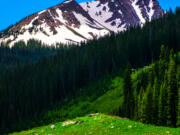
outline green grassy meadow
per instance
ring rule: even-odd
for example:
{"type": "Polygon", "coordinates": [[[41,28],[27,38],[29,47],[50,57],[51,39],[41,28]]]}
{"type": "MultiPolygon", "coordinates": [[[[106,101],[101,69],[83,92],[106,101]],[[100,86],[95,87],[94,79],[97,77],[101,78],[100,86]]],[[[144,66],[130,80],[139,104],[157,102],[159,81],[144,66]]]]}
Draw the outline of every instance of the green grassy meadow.
{"type": "Polygon", "coordinates": [[[89,115],[83,117],[79,117],[72,120],[68,120],[64,122],[55,123],[55,129],[51,129],[51,125],[44,126],[25,131],[20,132],[11,134],[12,135],[179,135],[180,133],[180,128],[174,129],[176,128],[160,127],[150,125],[146,125],[141,123],[132,121],[118,117],[101,114],[94,114],[93,116],[89,116],[89,115]],[[66,124],[65,126],[65,123],[69,123],[74,122],[74,124],[66,124]]]}

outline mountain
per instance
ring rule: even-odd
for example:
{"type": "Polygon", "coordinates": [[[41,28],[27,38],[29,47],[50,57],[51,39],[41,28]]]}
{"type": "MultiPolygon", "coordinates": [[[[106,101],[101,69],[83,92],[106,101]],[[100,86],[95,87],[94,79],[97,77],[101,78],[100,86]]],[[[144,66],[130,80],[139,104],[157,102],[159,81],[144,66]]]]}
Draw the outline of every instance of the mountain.
{"type": "Polygon", "coordinates": [[[72,0],[68,0],[56,6],[47,9],[38,13],[32,15],[26,18],[16,25],[9,30],[9,34],[4,36],[3,35],[2,41],[6,41],[10,40],[11,41],[11,45],[15,42],[22,40],[26,41],[32,38],[43,41],[45,43],[50,45],[57,42],[57,43],[61,43],[68,44],[69,42],[78,43],[81,41],[83,41],[91,38],[95,38],[99,36],[102,36],[108,33],[109,31],[104,28],[92,19],[89,15],[76,1],[72,0]]]}
{"type": "Polygon", "coordinates": [[[136,26],[140,24],[144,24],[146,21],[146,20],[150,21],[153,19],[157,18],[162,15],[163,15],[163,11],[156,0],[100,0],[98,1],[94,1],[83,3],[81,5],[90,15],[93,18],[107,28],[116,32],[124,30],[129,27],[132,26],[136,26]]]}
{"type": "Polygon", "coordinates": [[[47,9],[40,12],[27,17],[14,26],[6,30],[1,32],[0,37],[0,42],[7,42],[11,46],[15,43],[22,40],[26,42],[30,39],[34,39],[39,40],[46,44],[50,45],[58,43],[66,44],[73,43],[78,44],[83,41],[86,41],[90,39],[98,38],[107,34],[111,32],[117,32],[125,30],[131,26],[135,26],[144,24],[146,20],[151,20],[160,16],[163,15],[163,11],[156,0],[102,0],[87,2],[79,4],[74,0],[67,0],[62,3],[53,7],[47,9]]]}

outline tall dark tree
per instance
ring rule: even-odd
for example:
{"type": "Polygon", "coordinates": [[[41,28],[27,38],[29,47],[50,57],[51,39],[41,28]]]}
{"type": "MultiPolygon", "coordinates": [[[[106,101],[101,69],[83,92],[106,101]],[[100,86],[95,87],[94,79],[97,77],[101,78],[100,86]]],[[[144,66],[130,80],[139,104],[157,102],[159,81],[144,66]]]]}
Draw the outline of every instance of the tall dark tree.
{"type": "Polygon", "coordinates": [[[167,79],[167,75],[165,71],[164,80],[161,84],[160,89],[159,102],[158,106],[159,106],[158,110],[159,108],[158,116],[159,114],[158,119],[158,125],[162,125],[165,126],[167,122],[166,123],[167,119],[167,94],[168,96],[167,91],[168,82],[167,79]]]}
{"type": "Polygon", "coordinates": [[[153,108],[153,103],[154,105],[153,98],[154,100],[153,95],[153,91],[150,84],[147,86],[146,93],[145,97],[146,95],[145,107],[145,116],[146,114],[145,120],[146,118],[145,122],[148,123],[152,123],[152,122],[153,118],[152,120],[153,116],[152,118],[153,114],[153,110],[152,112],[153,108]]]}
{"type": "Polygon", "coordinates": [[[143,99],[144,94],[144,90],[141,86],[141,88],[139,92],[137,103],[137,119],[141,121],[145,121],[145,120],[144,117],[145,119],[144,114],[144,97],[143,99]]]}
{"type": "Polygon", "coordinates": [[[168,65],[167,66],[168,60],[168,48],[167,50],[163,44],[161,47],[161,49],[159,59],[159,81],[163,81],[164,77],[164,74],[166,69],[168,65]]]}
{"type": "Polygon", "coordinates": [[[178,93],[177,83],[176,72],[176,64],[174,58],[174,54],[172,50],[171,49],[169,60],[170,60],[169,64],[168,75],[168,88],[167,92],[168,90],[167,105],[167,124],[168,126],[172,126],[174,127],[176,126],[177,118],[177,111],[178,95],[177,97],[178,93]]]}
{"type": "Polygon", "coordinates": [[[178,66],[177,71],[178,75],[177,73],[177,79],[178,85],[177,83],[178,89],[178,108],[177,121],[177,126],[180,127],[180,66],[178,66]]]}
{"type": "Polygon", "coordinates": [[[125,71],[124,82],[124,88],[123,86],[124,94],[124,104],[125,114],[128,116],[126,117],[131,117],[133,116],[134,104],[133,90],[132,87],[131,72],[131,67],[129,63],[125,71]]]}
{"type": "Polygon", "coordinates": [[[141,90],[143,91],[140,103],[140,121],[144,123],[147,123],[147,118],[148,114],[146,112],[147,108],[146,107],[148,101],[147,99],[148,95],[147,97],[147,93],[144,92],[144,90],[141,90]]]}
{"type": "Polygon", "coordinates": [[[157,78],[155,78],[154,85],[152,89],[153,93],[152,104],[152,122],[153,124],[157,124],[158,122],[158,103],[159,93],[158,95],[159,86],[157,78]]]}

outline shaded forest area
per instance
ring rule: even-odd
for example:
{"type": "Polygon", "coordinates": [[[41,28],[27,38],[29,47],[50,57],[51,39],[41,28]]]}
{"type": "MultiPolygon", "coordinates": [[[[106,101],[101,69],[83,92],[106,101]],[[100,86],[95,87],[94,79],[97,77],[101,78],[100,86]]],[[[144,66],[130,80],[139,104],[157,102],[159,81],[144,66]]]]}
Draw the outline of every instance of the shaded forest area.
{"type": "Polygon", "coordinates": [[[28,41],[26,45],[23,41],[16,43],[15,44],[12,48],[9,48],[6,44],[2,43],[0,45],[0,71],[2,75],[2,72],[6,72],[7,70],[11,70],[11,71],[15,68],[17,68],[23,65],[30,63],[36,62],[42,58],[43,57],[44,57],[55,54],[59,51],[60,51],[60,47],[54,48],[56,47],[51,47],[44,45],[39,41],[36,41],[32,39],[28,41]]]}

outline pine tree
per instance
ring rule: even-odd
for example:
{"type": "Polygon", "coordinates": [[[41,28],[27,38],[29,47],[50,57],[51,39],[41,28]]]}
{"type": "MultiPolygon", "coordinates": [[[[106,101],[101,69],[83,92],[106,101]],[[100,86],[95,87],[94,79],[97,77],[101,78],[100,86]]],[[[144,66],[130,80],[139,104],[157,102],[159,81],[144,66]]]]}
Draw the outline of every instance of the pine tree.
{"type": "Polygon", "coordinates": [[[167,71],[166,71],[168,64],[168,48],[167,50],[163,44],[161,47],[161,50],[159,58],[159,80],[158,80],[160,84],[159,90],[160,89],[159,95],[158,108],[159,106],[158,111],[158,125],[166,125],[167,116],[166,114],[167,102],[166,97],[167,99],[167,83],[168,85],[167,78],[167,71]]]}
{"type": "Polygon", "coordinates": [[[164,77],[164,73],[167,67],[167,65],[168,61],[167,63],[168,57],[168,52],[166,48],[165,48],[163,44],[161,47],[161,50],[159,58],[159,81],[163,81],[164,77]]]}
{"type": "Polygon", "coordinates": [[[146,122],[147,123],[152,123],[152,109],[153,97],[152,88],[150,84],[149,84],[146,89],[146,95],[144,96],[146,96],[145,100],[146,98],[144,105],[145,103],[145,110],[146,118],[145,116],[146,122]]]}
{"type": "Polygon", "coordinates": [[[138,97],[137,106],[138,107],[137,110],[137,119],[141,121],[145,121],[141,119],[144,117],[142,117],[143,115],[143,109],[144,111],[143,106],[143,100],[144,90],[141,86],[138,97]]]}
{"type": "Polygon", "coordinates": [[[178,66],[177,71],[177,75],[178,89],[179,87],[178,92],[178,109],[177,122],[177,127],[180,127],[180,66],[178,66]]]}
{"type": "Polygon", "coordinates": [[[167,92],[168,90],[167,105],[167,124],[168,126],[172,126],[174,127],[176,126],[177,118],[177,111],[178,95],[177,97],[178,93],[177,85],[176,74],[176,64],[174,60],[174,54],[172,50],[171,50],[170,54],[170,58],[168,59],[170,59],[168,72],[168,88],[167,92]]]}
{"type": "Polygon", "coordinates": [[[133,91],[132,87],[131,72],[131,67],[129,63],[125,71],[124,84],[124,106],[125,112],[127,116],[128,118],[129,116],[129,118],[133,116],[134,106],[134,102],[133,91]]]}
{"type": "Polygon", "coordinates": [[[134,95],[134,114],[133,118],[134,120],[138,120],[138,95],[137,90],[135,90],[134,95]]]}
{"type": "Polygon", "coordinates": [[[146,106],[147,108],[146,104],[147,106],[147,93],[145,92],[143,92],[141,102],[141,107],[140,105],[141,110],[141,114],[140,121],[144,123],[147,123],[147,115],[148,115],[146,111],[146,106]]]}
{"type": "Polygon", "coordinates": [[[167,83],[168,85],[167,78],[167,73],[165,72],[163,84],[162,82],[160,88],[159,104],[158,107],[159,105],[158,116],[158,125],[162,125],[165,126],[167,122],[166,123],[167,119],[167,83]]]}
{"type": "Polygon", "coordinates": [[[155,66],[153,64],[152,67],[150,67],[148,74],[148,84],[152,86],[153,86],[154,82],[155,74],[156,76],[154,69],[155,66]]]}
{"type": "Polygon", "coordinates": [[[152,91],[153,89],[153,93],[152,108],[152,114],[153,112],[152,117],[152,122],[153,124],[157,124],[158,122],[158,97],[159,99],[158,92],[159,86],[158,85],[158,81],[156,77],[155,80],[154,85],[152,91]]]}

